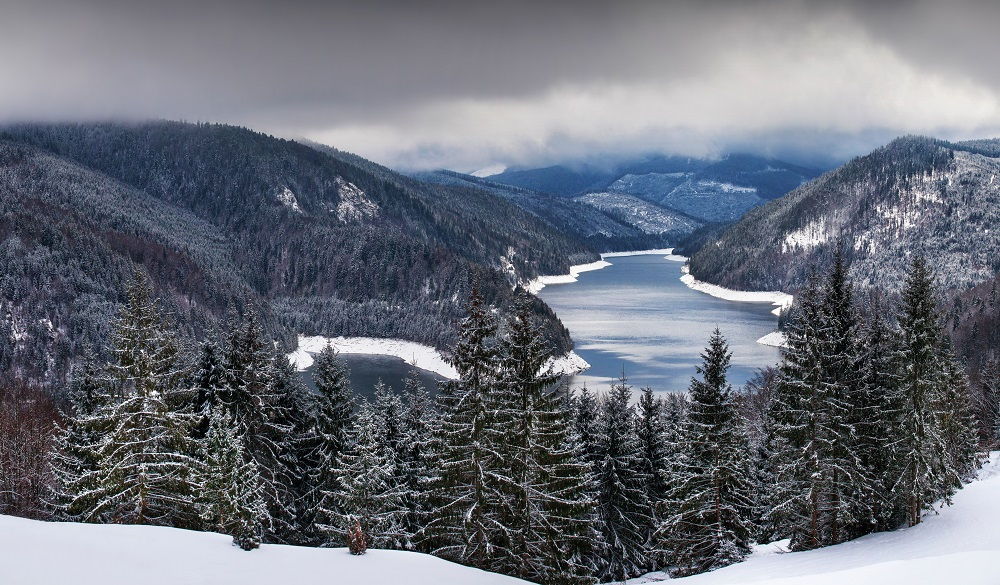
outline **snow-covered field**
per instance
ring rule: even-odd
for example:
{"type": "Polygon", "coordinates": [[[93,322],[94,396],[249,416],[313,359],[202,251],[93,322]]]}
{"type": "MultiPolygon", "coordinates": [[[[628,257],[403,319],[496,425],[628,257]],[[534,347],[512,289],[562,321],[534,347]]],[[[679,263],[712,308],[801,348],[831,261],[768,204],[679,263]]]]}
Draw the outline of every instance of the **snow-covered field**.
{"type": "Polygon", "coordinates": [[[299,335],[297,349],[288,356],[298,370],[304,370],[313,364],[313,355],[320,352],[328,342],[341,354],[371,354],[397,357],[416,367],[436,373],[448,379],[458,379],[457,371],[450,365],[442,354],[433,347],[406,340],[360,337],[340,337],[330,338],[319,336],[308,337],[299,335]]]}
{"type": "MultiPolygon", "coordinates": [[[[955,497],[953,506],[941,509],[938,515],[930,514],[919,526],[870,535],[847,543],[806,552],[785,553],[781,543],[759,546],[747,561],[709,573],[676,580],[678,584],[693,585],[1000,585],[1000,462],[1000,452],[993,452],[979,479],[964,487],[955,497]]],[[[663,578],[662,574],[651,574],[645,578],[630,580],[630,584],[649,583],[663,578]]]]}
{"type": "Polygon", "coordinates": [[[247,552],[233,546],[229,536],[158,527],[140,526],[49,523],[0,515],[0,584],[7,585],[293,585],[525,585],[525,581],[466,567],[427,555],[401,551],[371,550],[364,556],[352,556],[343,548],[326,549],[271,545],[247,552]]]}
{"type": "Polygon", "coordinates": [[[764,345],[775,347],[785,347],[787,343],[787,340],[783,332],[779,331],[774,331],[763,336],[757,340],[757,343],[764,345]]]}
{"type": "Polygon", "coordinates": [[[536,294],[542,290],[546,285],[555,284],[564,284],[576,282],[579,275],[584,272],[601,269],[611,265],[611,263],[607,262],[602,259],[591,263],[571,266],[569,274],[562,275],[540,276],[529,282],[525,287],[528,292],[532,294],[536,294]]]}

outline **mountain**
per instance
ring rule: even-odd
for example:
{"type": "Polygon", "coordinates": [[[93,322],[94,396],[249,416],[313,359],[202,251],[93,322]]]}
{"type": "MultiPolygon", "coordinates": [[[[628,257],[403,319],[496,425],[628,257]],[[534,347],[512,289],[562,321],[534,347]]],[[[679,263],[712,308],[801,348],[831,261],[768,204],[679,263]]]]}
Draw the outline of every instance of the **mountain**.
{"type": "Polygon", "coordinates": [[[187,585],[202,584],[225,585],[270,585],[276,583],[316,584],[349,583],[360,585],[436,585],[446,583],[473,585],[530,585],[526,581],[456,564],[427,554],[393,550],[369,549],[365,555],[353,556],[345,548],[315,548],[265,544],[253,551],[244,551],[233,545],[231,536],[154,526],[82,524],[30,520],[0,515],[0,546],[5,551],[4,562],[0,564],[0,582],[13,585],[72,583],[79,585],[187,585]],[[60,562],[50,562],[53,554],[59,554],[60,562]]]}
{"type": "Polygon", "coordinates": [[[603,211],[608,214],[636,227],[645,233],[665,236],[675,242],[703,225],[703,222],[670,209],[649,202],[632,195],[609,192],[600,192],[579,196],[575,200],[603,211]]]}
{"type": "MultiPolygon", "coordinates": [[[[537,275],[567,273],[569,266],[598,258],[587,245],[505,199],[480,189],[424,183],[340,151],[324,150],[231,126],[151,121],[147,123],[23,124],[0,128],[0,309],[0,357],[0,368],[34,380],[59,381],[71,359],[88,347],[100,349],[120,304],[123,286],[136,265],[143,266],[180,329],[193,333],[219,329],[229,315],[251,308],[259,312],[267,330],[288,349],[295,345],[296,334],[398,337],[446,348],[470,287],[476,282],[491,303],[510,303],[513,283],[529,281],[537,275]]],[[[560,351],[570,348],[568,333],[544,304],[536,300],[535,311],[545,319],[550,342],[560,351]]]]}
{"type": "Polygon", "coordinates": [[[727,287],[746,290],[794,290],[803,284],[812,268],[829,262],[835,248],[842,242],[854,282],[863,287],[898,290],[913,252],[926,253],[944,289],[961,290],[992,278],[1000,268],[1000,142],[953,143],[922,137],[904,137],[846,164],[753,211],[715,238],[710,238],[691,256],[690,269],[696,278],[727,287]]]}
{"type": "Polygon", "coordinates": [[[567,196],[599,191],[634,195],[650,202],[708,222],[734,221],[748,210],[786,193],[818,175],[818,171],[781,161],[747,154],[732,154],[715,161],[680,157],[656,156],[604,166],[593,165],[548,167],[541,169],[509,170],[488,178],[492,181],[567,196]]]}
{"type": "Polygon", "coordinates": [[[426,182],[482,189],[510,201],[525,210],[539,217],[556,229],[586,243],[592,250],[604,252],[660,248],[678,243],[679,237],[685,234],[683,230],[667,233],[663,230],[657,231],[647,231],[619,215],[576,200],[498,183],[488,180],[445,170],[415,173],[413,177],[426,182]]]}

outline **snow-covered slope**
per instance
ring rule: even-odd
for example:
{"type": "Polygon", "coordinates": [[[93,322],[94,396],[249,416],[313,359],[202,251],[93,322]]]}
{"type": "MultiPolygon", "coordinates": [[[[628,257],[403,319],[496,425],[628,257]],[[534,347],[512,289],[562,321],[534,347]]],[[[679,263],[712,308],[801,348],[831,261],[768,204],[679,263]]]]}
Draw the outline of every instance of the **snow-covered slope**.
{"type": "MultiPolygon", "coordinates": [[[[779,544],[758,547],[753,556],[745,562],[712,572],[674,581],[684,585],[969,585],[997,585],[1000,581],[1000,494],[1000,452],[994,452],[977,480],[963,488],[955,497],[953,506],[942,509],[939,515],[930,515],[921,525],[892,532],[874,534],[843,544],[806,552],[783,553],[779,544]]],[[[657,574],[629,582],[642,583],[656,580],[657,574]]]]}
{"type": "Polygon", "coordinates": [[[466,567],[427,555],[400,551],[371,550],[364,556],[352,556],[344,549],[325,549],[272,545],[248,552],[233,546],[229,536],[160,527],[49,523],[0,515],[0,583],[7,585],[271,585],[279,584],[310,585],[350,584],[355,585],[526,585],[525,581],[466,567]]]}
{"type": "Polygon", "coordinates": [[[702,225],[700,221],[671,210],[649,202],[632,195],[622,193],[603,192],[599,193],[589,193],[576,198],[576,200],[599,209],[625,221],[648,234],[675,234],[682,235],[690,233],[702,225]]]}

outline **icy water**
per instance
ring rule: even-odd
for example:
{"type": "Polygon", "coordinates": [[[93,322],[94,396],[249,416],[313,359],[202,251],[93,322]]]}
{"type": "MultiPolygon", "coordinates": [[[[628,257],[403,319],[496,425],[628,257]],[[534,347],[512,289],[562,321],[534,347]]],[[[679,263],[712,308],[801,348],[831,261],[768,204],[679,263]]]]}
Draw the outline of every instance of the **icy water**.
{"type": "Polygon", "coordinates": [[[776,329],[777,321],[772,304],[725,301],[691,289],[680,281],[682,263],[665,259],[662,254],[608,258],[612,266],[580,274],[576,283],[548,285],[539,294],[568,328],[576,345],[575,351],[592,365],[590,369],[574,377],[574,387],[585,383],[591,388],[606,389],[611,379],[619,376],[623,369],[631,384],[636,388],[649,386],[658,391],[681,391],[687,388],[712,330],[717,326],[728,340],[733,354],[730,381],[735,387],[747,381],[758,368],[777,363],[779,356],[777,348],[761,345],[755,340],[776,329]]]}

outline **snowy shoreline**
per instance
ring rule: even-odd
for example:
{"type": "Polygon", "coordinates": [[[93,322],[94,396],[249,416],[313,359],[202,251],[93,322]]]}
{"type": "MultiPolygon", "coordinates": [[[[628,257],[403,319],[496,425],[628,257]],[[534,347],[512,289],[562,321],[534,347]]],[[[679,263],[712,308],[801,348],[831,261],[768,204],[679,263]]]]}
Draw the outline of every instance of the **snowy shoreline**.
{"type": "Polygon", "coordinates": [[[430,346],[406,340],[363,337],[339,337],[307,336],[299,335],[297,349],[288,356],[297,370],[302,371],[311,366],[314,360],[313,355],[319,353],[329,342],[338,353],[380,355],[396,357],[411,365],[437,374],[448,379],[458,379],[458,373],[438,350],[430,346]]]}
{"type": "Polygon", "coordinates": [[[690,272],[689,266],[685,264],[682,269],[681,281],[690,288],[717,298],[738,302],[745,302],[770,303],[776,307],[771,313],[779,315],[782,310],[790,306],[794,299],[793,295],[779,291],[742,291],[730,289],[702,281],[697,280],[690,272]]]}
{"type": "Polygon", "coordinates": [[[666,255],[675,258],[683,258],[672,255],[673,248],[657,249],[603,253],[600,260],[589,263],[570,266],[569,274],[559,275],[545,275],[537,277],[524,286],[529,293],[537,295],[546,285],[555,284],[566,284],[576,282],[580,273],[601,269],[612,265],[606,258],[646,255],[666,255]]]}
{"type": "MultiPolygon", "coordinates": [[[[458,379],[458,373],[441,352],[430,346],[407,340],[363,337],[337,337],[309,336],[299,335],[297,349],[287,356],[298,371],[303,371],[314,364],[314,355],[320,352],[329,342],[339,354],[363,354],[396,357],[415,367],[432,372],[450,380],[458,379]]],[[[571,375],[589,368],[590,364],[571,350],[568,354],[548,359],[543,369],[558,374],[571,375]]]]}

